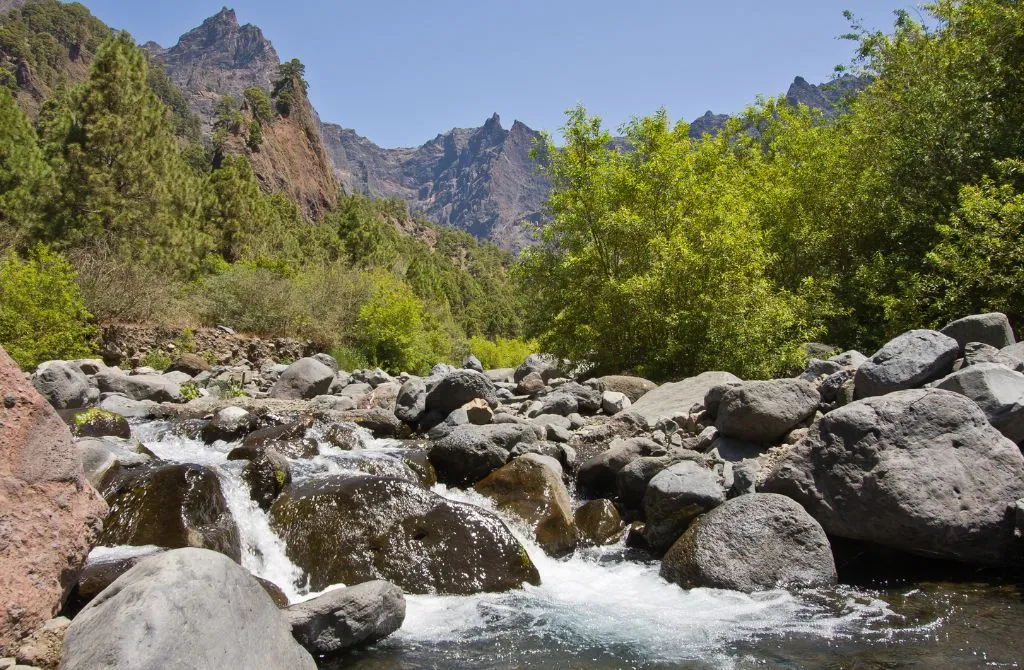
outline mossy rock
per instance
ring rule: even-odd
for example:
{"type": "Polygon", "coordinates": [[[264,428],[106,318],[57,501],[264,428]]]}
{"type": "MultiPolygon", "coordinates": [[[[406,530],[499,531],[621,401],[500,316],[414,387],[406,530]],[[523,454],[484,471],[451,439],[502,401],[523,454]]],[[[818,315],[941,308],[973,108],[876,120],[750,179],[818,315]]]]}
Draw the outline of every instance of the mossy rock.
{"type": "Polygon", "coordinates": [[[108,411],[95,408],[74,413],[72,420],[73,433],[79,437],[117,437],[127,439],[131,437],[130,427],[125,417],[108,411]]]}

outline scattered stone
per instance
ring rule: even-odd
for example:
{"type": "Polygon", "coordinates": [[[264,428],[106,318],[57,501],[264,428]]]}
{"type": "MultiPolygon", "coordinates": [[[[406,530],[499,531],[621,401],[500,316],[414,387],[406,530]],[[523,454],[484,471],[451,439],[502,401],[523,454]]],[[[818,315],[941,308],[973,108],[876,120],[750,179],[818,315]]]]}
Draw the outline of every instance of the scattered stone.
{"type": "Polygon", "coordinates": [[[917,387],[950,373],[960,348],[956,340],[934,330],[912,330],[890,341],[857,369],[855,380],[855,393],[857,398],[877,396],[917,387]]]}
{"type": "Polygon", "coordinates": [[[188,548],[168,552],[144,559],[82,609],[68,628],[64,645],[63,670],[134,670],[140,668],[192,669],[197,668],[231,668],[315,670],[313,658],[293,639],[287,620],[258,582],[243,568],[217,552],[188,548]]]}
{"type": "Polygon", "coordinates": [[[296,640],[311,653],[319,657],[331,657],[353,647],[371,644],[385,638],[400,628],[405,618],[406,608],[405,598],[400,588],[386,581],[375,580],[340,589],[329,591],[311,600],[290,606],[287,611],[287,617],[296,640]]]}
{"type": "Polygon", "coordinates": [[[602,408],[605,414],[611,416],[630,408],[632,404],[631,400],[623,393],[615,391],[604,391],[602,395],[602,408]]]}
{"type": "Polygon", "coordinates": [[[708,587],[750,592],[778,588],[832,586],[838,580],[829,542],[821,526],[798,504],[785,496],[756,493],[732,499],[697,519],[664,557],[661,570],[662,577],[685,588],[708,587]]]}
{"type": "Polygon", "coordinates": [[[65,634],[71,623],[70,619],[63,616],[50,620],[34,631],[21,645],[16,657],[16,663],[44,670],[58,670],[62,657],[62,650],[65,634]]]}
{"type": "Polygon", "coordinates": [[[812,416],[819,406],[821,398],[813,384],[801,379],[777,379],[766,381],[750,381],[729,388],[722,394],[715,425],[722,435],[752,442],[774,442],[779,440],[800,423],[812,416]]]}

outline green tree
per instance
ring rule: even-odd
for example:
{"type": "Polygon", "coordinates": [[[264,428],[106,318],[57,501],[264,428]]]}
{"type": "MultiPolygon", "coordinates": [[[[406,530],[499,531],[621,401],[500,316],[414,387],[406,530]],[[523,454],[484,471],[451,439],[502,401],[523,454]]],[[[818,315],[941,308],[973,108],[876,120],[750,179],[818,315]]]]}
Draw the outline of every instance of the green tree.
{"type": "Polygon", "coordinates": [[[264,90],[257,87],[249,87],[243,93],[243,97],[249,110],[254,118],[261,123],[270,123],[273,119],[273,114],[269,98],[264,90]]]}
{"type": "Polygon", "coordinates": [[[45,219],[45,208],[57,194],[56,181],[37,143],[37,136],[24,112],[19,108],[12,94],[4,88],[0,93],[0,251],[4,246],[22,242],[30,236],[37,234],[45,219]]]}
{"type": "Polygon", "coordinates": [[[76,283],[73,269],[64,257],[39,244],[24,261],[11,250],[0,259],[0,343],[11,357],[25,370],[30,370],[45,360],[83,357],[93,353],[92,339],[96,334],[76,283]]]}
{"type": "Polygon", "coordinates": [[[272,95],[276,102],[276,106],[280,115],[284,117],[290,116],[297,99],[305,96],[308,89],[308,82],[304,79],[305,67],[298,59],[294,59],[280,65],[277,79],[274,83],[272,95]]]}

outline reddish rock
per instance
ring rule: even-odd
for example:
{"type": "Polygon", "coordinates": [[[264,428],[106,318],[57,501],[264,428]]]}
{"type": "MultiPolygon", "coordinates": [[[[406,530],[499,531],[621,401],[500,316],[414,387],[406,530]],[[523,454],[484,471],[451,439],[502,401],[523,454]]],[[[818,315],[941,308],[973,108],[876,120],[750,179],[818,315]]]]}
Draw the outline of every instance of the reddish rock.
{"type": "Polygon", "coordinates": [[[85,479],[77,450],[73,446],[70,431],[46,400],[40,396],[5,352],[0,347],[0,657],[14,655],[22,639],[56,615],[73,585],[102,523],[107,506],[85,479]]]}

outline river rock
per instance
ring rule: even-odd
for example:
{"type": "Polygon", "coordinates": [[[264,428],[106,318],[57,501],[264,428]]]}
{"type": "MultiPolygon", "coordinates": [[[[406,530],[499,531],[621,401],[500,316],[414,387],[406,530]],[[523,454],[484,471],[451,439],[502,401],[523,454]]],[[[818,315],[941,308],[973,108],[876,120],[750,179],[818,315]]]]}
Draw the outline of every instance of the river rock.
{"type": "Polygon", "coordinates": [[[473,370],[484,374],[484,369],[482,364],[478,358],[474,355],[471,354],[464,358],[462,366],[465,369],[473,370]]]}
{"type": "Polygon", "coordinates": [[[634,404],[647,393],[657,388],[657,384],[653,382],[643,378],[633,376],[617,375],[610,375],[601,377],[597,379],[597,388],[601,391],[608,391],[622,393],[634,404]]]}
{"type": "Polygon", "coordinates": [[[103,489],[103,483],[109,475],[118,472],[122,468],[143,465],[152,461],[150,456],[134,451],[134,445],[128,441],[120,438],[104,437],[102,438],[80,438],[75,444],[81,459],[85,477],[94,488],[98,490],[103,489]]]}
{"type": "Polygon", "coordinates": [[[617,473],[627,464],[638,458],[657,454],[664,455],[664,448],[651,440],[641,437],[626,439],[615,439],[604,452],[600,453],[584,462],[577,471],[577,487],[582,495],[592,498],[606,497],[615,493],[617,473]]]}
{"type": "Polygon", "coordinates": [[[0,347],[0,602],[0,656],[13,656],[20,640],[57,614],[74,584],[86,556],[100,529],[106,505],[84,477],[82,465],[68,428],[52,407],[25,378],[15,362],[0,347]]]}
{"type": "Polygon", "coordinates": [[[523,548],[498,518],[478,508],[448,500],[414,484],[396,479],[357,476],[322,478],[294,485],[275,502],[271,510],[271,525],[284,540],[289,558],[308,574],[310,588],[318,590],[335,583],[356,584],[377,579],[389,580],[409,593],[467,594],[515,589],[524,582],[539,584],[539,575],[523,548]]]}
{"type": "Polygon", "coordinates": [[[18,664],[44,670],[57,670],[61,662],[64,637],[71,622],[67,617],[59,617],[48,621],[30,635],[20,646],[16,658],[18,664]]]}
{"type": "Polygon", "coordinates": [[[597,499],[589,501],[576,510],[574,520],[580,534],[582,541],[598,546],[602,546],[614,543],[621,537],[623,530],[623,523],[614,504],[609,499],[597,499]]]}
{"type": "Polygon", "coordinates": [[[69,362],[56,360],[42,362],[33,374],[31,380],[34,387],[54,408],[59,409],[79,408],[85,406],[88,401],[89,382],[86,376],[80,369],[69,362]]]}
{"type": "Polygon", "coordinates": [[[200,374],[211,370],[211,365],[203,358],[193,353],[187,353],[174,360],[165,372],[181,372],[193,378],[200,374]]]}
{"type": "Polygon", "coordinates": [[[425,411],[438,413],[442,418],[447,416],[453,411],[478,398],[485,400],[492,407],[497,406],[497,398],[494,385],[488,378],[481,373],[473,370],[457,370],[442,378],[427,395],[425,403],[425,411]]]}
{"type": "Polygon", "coordinates": [[[605,414],[611,416],[630,408],[632,404],[630,400],[625,394],[615,391],[604,391],[602,394],[602,408],[605,414]]]}
{"type": "Polygon", "coordinates": [[[165,548],[149,545],[145,546],[96,547],[90,552],[80,573],[75,593],[78,603],[83,604],[89,601],[105,589],[119,577],[145,558],[167,551],[165,548]]]}
{"type": "Polygon", "coordinates": [[[131,438],[131,429],[126,419],[121,415],[96,408],[92,408],[87,410],[76,412],[71,419],[74,434],[78,437],[115,437],[125,439],[131,438]]]}
{"type": "Polygon", "coordinates": [[[1024,442],[1024,375],[995,363],[979,363],[952,373],[933,385],[938,388],[954,392],[967,397],[974,401],[986,415],[990,423],[1004,435],[1016,443],[1024,442]]]}
{"type": "Polygon", "coordinates": [[[646,488],[643,500],[644,511],[647,523],[644,534],[648,544],[655,551],[665,551],[681,536],[693,519],[725,502],[725,492],[714,473],[692,461],[682,461],[663,470],[653,477],[646,488]]]}
{"type": "Polygon", "coordinates": [[[145,418],[151,416],[157,403],[149,400],[143,401],[139,401],[133,400],[122,394],[115,394],[106,394],[102,398],[97,406],[99,409],[121,415],[127,418],[145,418]]]}
{"type": "Polygon", "coordinates": [[[829,542],[821,526],[795,501],[780,495],[755,493],[730,500],[697,519],[664,557],[661,570],[662,577],[685,588],[708,587],[748,592],[785,587],[814,587],[835,585],[837,576],[829,542]]]}
{"type": "Polygon", "coordinates": [[[166,402],[179,403],[184,401],[179,384],[175,383],[161,375],[153,374],[147,374],[127,375],[116,369],[109,369],[99,373],[95,377],[100,390],[109,393],[118,393],[137,401],[149,400],[155,402],[166,402]]]}
{"type": "Polygon", "coordinates": [[[537,406],[528,413],[532,417],[547,414],[562,416],[567,416],[580,410],[577,400],[573,395],[559,391],[555,391],[543,397],[539,402],[533,404],[537,406]]]}
{"type": "Polygon", "coordinates": [[[371,644],[388,636],[399,629],[405,618],[406,608],[405,598],[400,588],[388,582],[377,580],[329,591],[311,600],[290,606],[286,613],[296,640],[311,653],[317,656],[331,657],[356,646],[371,644]]]}
{"type": "Polygon", "coordinates": [[[164,670],[219,670],[223,668],[244,668],[254,670],[316,670],[312,657],[294,640],[284,614],[278,610],[267,593],[247,571],[219,553],[187,547],[145,559],[115,581],[76,616],[65,636],[63,670],[135,670],[139,668],[160,668],[164,670]]]}
{"type": "Polygon", "coordinates": [[[270,390],[270,397],[274,398],[295,400],[308,399],[327,393],[335,376],[335,371],[314,358],[304,358],[295,362],[287,368],[270,390]]]}
{"type": "Polygon", "coordinates": [[[662,456],[655,456],[639,457],[624,465],[616,474],[616,489],[619,499],[623,505],[629,508],[642,508],[642,501],[649,482],[657,474],[671,465],[675,464],[679,460],[667,455],[662,456]]]}
{"type": "Polygon", "coordinates": [[[153,466],[143,466],[124,471],[112,481],[105,483],[104,495],[110,507],[99,542],[103,546],[132,545],[154,545],[167,548],[199,547],[221,552],[238,562],[241,554],[238,529],[225,501],[216,472],[207,467],[194,464],[162,464],[153,466]]]}
{"type": "Polygon", "coordinates": [[[532,530],[537,542],[546,553],[556,558],[573,552],[578,541],[578,532],[574,524],[571,500],[562,479],[562,467],[557,461],[549,457],[526,453],[493,472],[475,485],[476,491],[491,499],[499,510],[512,514],[526,523],[532,530]]]}
{"type": "Polygon", "coordinates": [[[395,414],[398,419],[411,425],[416,426],[426,411],[427,386],[424,379],[417,377],[413,377],[402,384],[396,399],[395,414]]]}
{"type": "Polygon", "coordinates": [[[719,404],[715,424],[722,436],[754,442],[777,442],[800,423],[813,415],[821,402],[820,395],[814,385],[802,379],[777,379],[766,381],[750,381],[725,389],[719,404]]]}
{"type": "Polygon", "coordinates": [[[912,330],[890,341],[857,369],[855,380],[855,391],[857,399],[876,396],[917,387],[950,373],[960,350],[959,345],[955,339],[933,330],[912,330]]]}
{"type": "Polygon", "coordinates": [[[558,375],[559,362],[557,358],[549,354],[531,354],[516,370],[513,376],[514,382],[518,383],[531,374],[536,373],[545,382],[558,375]]]}
{"type": "Polygon", "coordinates": [[[202,436],[207,443],[211,443],[220,440],[228,442],[241,438],[250,432],[256,426],[256,419],[252,414],[240,407],[229,406],[219,410],[209,422],[203,427],[202,436]]]}
{"type": "Polygon", "coordinates": [[[258,429],[250,433],[244,438],[242,446],[231,451],[228,456],[228,460],[245,459],[251,459],[256,457],[257,453],[266,448],[272,448],[288,458],[307,459],[316,456],[319,452],[316,440],[307,436],[308,431],[314,426],[315,422],[313,416],[307,415],[297,420],[285,424],[258,429]]]}
{"type": "Polygon", "coordinates": [[[642,417],[649,426],[653,427],[661,420],[687,416],[694,405],[703,403],[705,397],[710,389],[721,384],[741,381],[738,377],[727,372],[717,372],[711,371],[674,383],[666,383],[647,393],[630,407],[630,412],[642,417]]]}
{"type": "Polygon", "coordinates": [[[539,373],[532,372],[516,382],[516,393],[522,395],[533,396],[543,391],[546,387],[545,381],[539,373]]]}
{"type": "Polygon", "coordinates": [[[954,321],[942,328],[940,332],[956,340],[959,343],[961,354],[968,343],[977,342],[986,344],[1000,349],[1014,344],[1016,340],[1008,319],[1005,314],[996,312],[968,316],[954,321]]]}
{"type": "Polygon", "coordinates": [[[291,481],[291,470],[287,459],[271,447],[263,450],[247,463],[242,472],[242,478],[249,487],[251,497],[263,511],[268,511],[273,502],[291,481]]]}
{"type": "Polygon", "coordinates": [[[760,490],[785,494],[800,502],[830,535],[870,542],[919,555],[986,564],[1004,564],[1016,561],[1019,549],[1008,510],[1024,495],[1024,458],[1016,445],[993,428],[976,404],[964,396],[940,389],[914,389],[858,401],[829,413],[815,423],[806,437],[785,453],[760,490]]]}
{"type": "Polygon", "coordinates": [[[446,436],[431,447],[429,454],[430,461],[437,472],[438,481],[451,486],[465,487],[473,485],[507,462],[510,450],[520,444],[531,444],[538,440],[532,427],[516,424],[496,424],[477,426],[471,424],[456,427],[446,436]]]}

